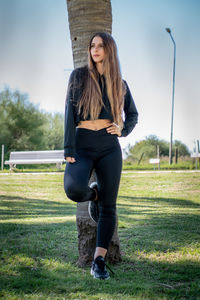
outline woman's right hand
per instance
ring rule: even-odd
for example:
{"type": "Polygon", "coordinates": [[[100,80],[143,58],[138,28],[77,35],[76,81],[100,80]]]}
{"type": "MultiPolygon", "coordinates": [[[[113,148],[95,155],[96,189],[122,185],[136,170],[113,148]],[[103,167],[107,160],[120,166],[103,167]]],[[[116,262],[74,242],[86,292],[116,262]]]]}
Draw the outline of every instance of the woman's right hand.
{"type": "Polygon", "coordinates": [[[71,163],[75,163],[76,161],[74,157],[67,157],[65,158],[67,162],[71,163]]]}

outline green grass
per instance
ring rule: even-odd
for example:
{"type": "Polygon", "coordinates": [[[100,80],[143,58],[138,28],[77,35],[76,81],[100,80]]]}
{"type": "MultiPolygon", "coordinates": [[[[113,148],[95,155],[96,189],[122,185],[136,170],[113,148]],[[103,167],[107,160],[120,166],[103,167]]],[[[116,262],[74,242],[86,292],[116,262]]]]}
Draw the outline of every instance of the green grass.
{"type": "Polygon", "coordinates": [[[63,173],[51,174],[0,174],[0,183],[0,299],[99,299],[103,300],[118,299],[200,299],[200,173],[196,172],[170,173],[161,173],[155,172],[139,173],[131,171],[125,171],[122,176],[118,198],[119,234],[123,256],[123,262],[112,267],[115,273],[114,277],[107,281],[94,280],[89,273],[89,268],[81,269],[75,265],[78,258],[76,223],[75,224],[76,204],[67,199],[63,190],[63,173]]]}
{"type": "MultiPolygon", "coordinates": [[[[178,158],[178,162],[176,164],[173,156],[173,162],[170,166],[169,163],[169,157],[165,157],[161,156],[160,159],[160,169],[163,170],[189,170],[196,169],[196,164],[195,159],[192,158],[188,156],[178,158]]],[[[138,165],[137,161],[124,160],[123,170],[152,170],[154,169],[154,165],[149,163],[149,159],[145,158],[146,159],[143,159],[141,163],[138,165]]],[[[198,160],[197,163],[197,169],[200,169],[200,160],[198,160]]],[[[155,168],[158,169],[158,165],[155,165],[155,168]]]]}

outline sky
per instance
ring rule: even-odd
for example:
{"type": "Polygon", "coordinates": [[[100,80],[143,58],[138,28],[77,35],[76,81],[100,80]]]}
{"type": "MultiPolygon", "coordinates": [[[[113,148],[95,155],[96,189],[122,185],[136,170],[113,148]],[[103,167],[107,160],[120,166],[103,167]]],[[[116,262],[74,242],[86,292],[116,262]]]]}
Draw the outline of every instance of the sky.
{"type": "MultiPolygon", "coordinates": [[[[194,148],[194,141],[200,138],[200,25],[200,0],[111,0],[113,21],[112,34],[117,44],[122,76],[127,81],[139,113],[139,121],[132,133],[124,138],[118,138],[123,149],[129,144],[133,145],[137,142],[152,134],[159,138],[170,142],[172,101],[173,46],[170,36],[164,28],[171,27],[172,35],[176,43],[176,61],[173,140],[179,140],[187,145],[191,152],[194,148]]],[[[0,91],[9,86],[11,90],[19,89],[21,93],[27,93],[31,102],[37,105],[42,110],[49,112],[59,112],[64,113],[65,100],[68,80],[73,64],[66,0],[0,0],[0,91]]]]}

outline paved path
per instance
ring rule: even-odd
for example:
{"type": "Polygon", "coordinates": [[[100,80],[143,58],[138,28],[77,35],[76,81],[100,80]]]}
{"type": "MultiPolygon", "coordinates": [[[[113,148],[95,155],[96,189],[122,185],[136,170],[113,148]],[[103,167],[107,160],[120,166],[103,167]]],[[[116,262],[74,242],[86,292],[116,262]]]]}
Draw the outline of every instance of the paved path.
{"type": "Polygon", "coordinates": [[[130,173],[128,172],[133,173],[196,173],[196,172],[200,173],[200,170],[152,170],[142,171],[132,170],[128,171],[130,170],[126,170],[122,172],[122,173],[126,174],[124,173],[130,173]]]}
{"type": "MultiPolygon", "coordinates": [[[[151,170],[145,171],[129,170],[126,170],[122,171],[122,174],[135,173],[169,173],[200,173],[200,170],[151,170]]],[[[64,174],[64,172],[30,172],[16,173],[10,172],[6,173],[2,172],[0,175],[34,175],[57,175],[64,174]]]]}

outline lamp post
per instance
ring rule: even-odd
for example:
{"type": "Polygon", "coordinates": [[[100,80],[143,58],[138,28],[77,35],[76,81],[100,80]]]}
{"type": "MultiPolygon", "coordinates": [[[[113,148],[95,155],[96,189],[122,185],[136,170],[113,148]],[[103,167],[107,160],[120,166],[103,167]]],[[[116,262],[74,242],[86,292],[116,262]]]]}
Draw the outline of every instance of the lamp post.
{"type": "Polygon", "coordinates": [[[171,123],[171,133],[170,138],[169,155],[169,163],[171,166],[172,162],[172,152],[173,136],[173,126],[174,110],[174,99],[175,83],[175,71],[176,55],[176,45],[171,33],[171,29],[170,28],[166,28],[166,30],[169,34],[173,43],[174,47],[174,52],[173,69],[173,81],[172,98],[172,106],[171,123]]]}

